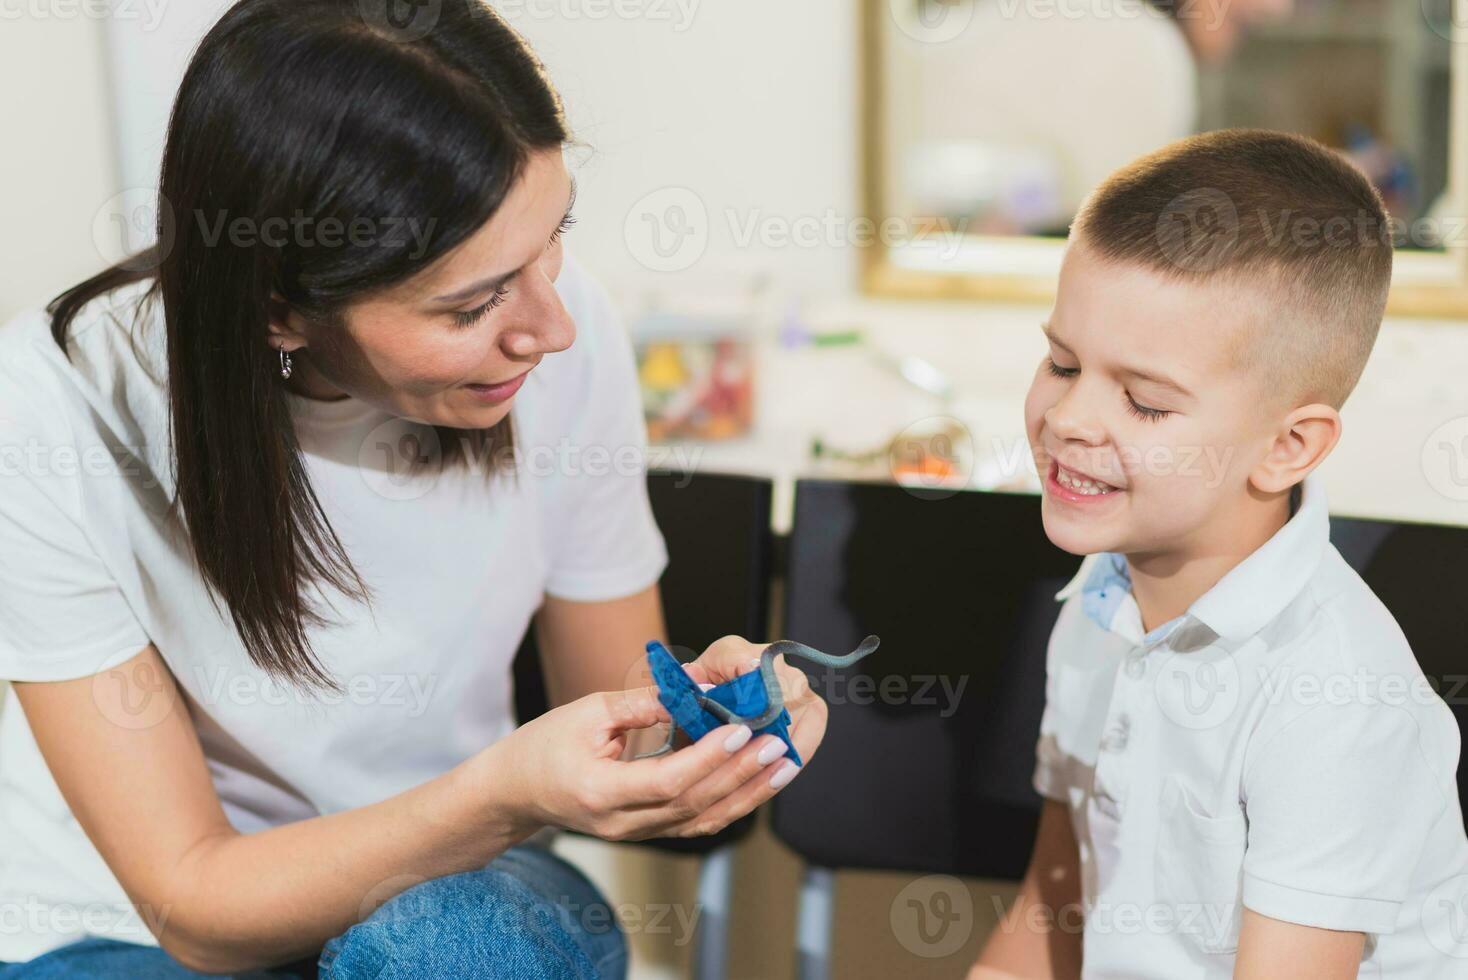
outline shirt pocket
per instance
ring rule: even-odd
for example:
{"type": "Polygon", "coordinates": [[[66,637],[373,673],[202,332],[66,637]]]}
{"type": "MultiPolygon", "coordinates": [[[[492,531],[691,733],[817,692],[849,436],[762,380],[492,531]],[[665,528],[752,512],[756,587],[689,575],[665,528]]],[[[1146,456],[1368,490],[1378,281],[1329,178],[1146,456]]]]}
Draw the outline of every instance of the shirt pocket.
{"type": "Polygon", "coordinates": [[[1161,819],[1155,859],[1155,888],[1160,902],[1169,909],[1175,928],[1208,954],[1225,954],[1237,951],[1241,919],[1242,871],[1247,839],[1247,822],[1238,810],[1216,816],[1205,813],[1191,792],[1173,775],[1165,780],[1161,802],[1161,819]]]}

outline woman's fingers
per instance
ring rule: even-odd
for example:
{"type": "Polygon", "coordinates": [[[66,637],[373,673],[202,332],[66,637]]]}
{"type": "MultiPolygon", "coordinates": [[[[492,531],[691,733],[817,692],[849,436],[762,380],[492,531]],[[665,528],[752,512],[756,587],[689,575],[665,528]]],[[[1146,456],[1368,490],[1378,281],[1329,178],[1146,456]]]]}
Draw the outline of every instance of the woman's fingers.
{"type": "MultiPolygon", "coordinates": [[[[618,762],[601,773],[594,797],[607,817],[603,835],[616,839],[637,839],[674,834],[688,836],[714,833],[757,808],[793,779],[800,768],[784,757],[788,747],[776,736],[753,737],[746,725],[724,725],[686,747],[656,758],[618,762]]],[[[777,656],[772,662],[791,721],[790,737],[803,759],[809,759],[818,748],[826,727],[826,707],[804,672],[777,656]]],[[[721,684],[756,669],[765,645],[730,636],[713,643],[698,660],[684,668],[696,683],[721,684]]],[[[607,716],[602,725],[610,736],[619,740],[626,731],[668,721],[667,712],[658,701],[656,688],[642,688],[605,696],[607,716]]]]}
{"type": "Polygon", "coordinates": [[[749,743],[753,733],[746,725],[725,725],[711,731],[691,745],[655,758],[619,763],[608,777],[613,783],[611,794],[618,807],[658,807],[671,803],[723,766],[731,762],[731,758],[749,743]]]}
{"type": "Polygon", "coordinates": [[[716,833],[732,822],[748,814],[779,791],[799,771],[794,763],[783,757],[787,746],[776,736],[763,736],[750,742],[722,767],[676,798],[659,805],[645,807],[630,818],[626,835],[640,839],[663,836],[701,836],[716,833]]]}
{"type": "MultiPolygon", "coordinates": [[[[805,671],[786,662],[786,658],[781,655],[773,658],[771,665],[780,684],[785,706],[791,717],[791,738],[802,758],[806,761],[815,754],[826,731],[827,705],[813,689],[805,671]]],[[[698,681],[705,677],[714,682],[723,682],[757,669],[765,644],[755,644],[736,636],[728,636],[713,643],[698,660],[688,666],[689,673],[698,681]]]]}
{"type": "Polygon", "coordinates": [[[775,658],[784,669],[779,674],[786,701],[786,707],[791,716],[790,737],[804,761],[808,761],[818,749],[826,729],[828,710],[826,703],[812,688],[808,678],[803,671],[783,664],[783,658],[775,658]]]}
{"type": "Polygon", "coordinates": [[[753,669],[767,644],[757,644],[737,636],[726,636],[712,643],[693,663],[704,672],[708,683],[719,684],[730,680],[753,669]]]}
{"type": "Polygon", "coordinates": [[[612,736],[617,736],[629,731],[646,728],[671,721],[670,716],[658,697],[658,688],[654,686],[636,688],[618,692],[609,692],[594,696],[597,705],[603,714],[599,720],[602,731],[612,736]]]}
{"type": "Polygon", "coordinates": [[[762,774],[771,775],[788,749],[783,740],[773,735],[757,736],[724,765],[681,794],[676,803],[684,809],[686,818],[705,812],[762,774]]]}
{"type": "Polygon", "coordinates": [[[660,834],[667,836],[705,836],[715,833],[751,812],[770,799],[799,774],[800,767],[788,759],[781,759],[761,769],[755,776],[696,816],[665,828],[660,834]]]}
{"type": "Polygon", "coordinates": [[[716,683],[710,677],[706,669],[696,662],[690,662],[683,665],[684,670],[695,683],[702,685],[716,683]]]}

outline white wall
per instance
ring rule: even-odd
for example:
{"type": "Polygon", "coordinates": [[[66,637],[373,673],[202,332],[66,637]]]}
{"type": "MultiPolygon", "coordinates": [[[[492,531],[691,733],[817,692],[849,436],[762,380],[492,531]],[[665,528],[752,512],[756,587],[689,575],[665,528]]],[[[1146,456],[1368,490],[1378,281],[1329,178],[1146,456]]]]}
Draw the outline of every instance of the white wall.
{"type": "Polygon", "coordinates": [[[113,191],[116,170],[110,120],[105,108],[102,30],[98,21],[84,18],[0,18],[0,146],[0,321],[21,309],[42,303],[71,283],[101,269],[103,263],[91,238],[93,218],[113,191]]]}
{"type": "MultiPolygon", "coordinates": [[[[852,0],[682,0],[692,21],[531,16],[529,10],[593,10],[596,0],[520,0],[502,5],[540,51],[568,104],[573,127],[595,152],[579,171],[581,194],[572,246],[616,291],[633,300],[651,291],[699,292],[737,288],[762,275],[789,291],[822,299],[832,321],[878,327],[934,358],[960,341],[973,347],[943,363],[977,374],[1008,361],[983,345],[1007,344],[974,307],[873,303],[853,297],[857,254],[837,241],[806,247],[740,246],[734,232],[759,219],[772,234],[798,223],[840,227],[855,214],[858,199],[855,4],[852,0]],[[678,274],[650,270],[638,201],[661,190],[664,203],[704,208],[707,249],[700,259],[678,274]]],[[[119,74],[113,83],[121,137],[113,159],[100,24],[87,19],[0,19],[0,78],[5,94],[0,123],[0,252],[0,315],[39,302],[102,265],[91,230],[95,214],[118,189],[152,185],[172,90],[194,38],[225,5],[224,0],[164,1],[161,18],[113,22],[110,47],[119,74]]],[[[1359,513],[1404,511],[1418,472],[1415,452],[1434,425],[1459,409],[1404,406],[1394,414],[1360,401],[1348,409],[1384,423],[1372,442],[1354,434],[1334,465],[1345,465],[1339,498],[1359,513]],[[1400,460],[1370,447],[1402,445],[1400,460]]],[[[788,854],[761,833],[740,855],[735,976],[789,976],[795,867],[788,854]]],[[[887,916],[905,876],[851,875],[842,877],[839,974],[933,976],[960,973],[964,957],[918,962],[893,939],[887,916]]],[[[1362,386],[1381,402],[1454,384],[1468,350],[1415,323],[1384,331],[1381,348],[1397,360],[1376,358],[1362,386]]],[[[619,902],[692,902],[689,867],[578,841],[576,855],[619,902]]],[[[672,949],[655,935],[634,935],[644,976],[681,976],[686,948],[672,949]]],[[[1018,313],[1026,343],[1034,343],[1038,318],[1018,313]]],[[[645,0],[644,9],[679,10],[672,0],[645,0]]],[[[970,954],[990,916],[978,916],[970,954]]],[[[654,208],[653,218],[669,222],[675,212],[654,208]]],[[[974,897],[990,910],[986,891],[974,897]]],[[[1425,504],[1418,516],[1438,516],[1425,504]]]]}
{"type": "MultiPolygon", "coordinates": [[[[858,6],[848,0],[625,0],[600,6],[645,12],[642,17],[589,16],[599,5],[581,0],[510,0],[495,4],[540,53],[566,102],[573,129],[590,154],[577,153],[580,194],[572,247],[619,293],[671,290],[693,292],[738,286],[763,276],[799,292],[820,294],[846,291],[854,284],[856,256],[840,230],[819,233],[820,245],[780,247],[782,228],[841,227],[853,217],[857,201],[855,42],[858,6]],[[654,271],[642,263],[649,227],[634,215],[631,241],[626,231],[629,213],[646,195],[672,188],[693,192],[694,233],[708,243],[699,261],[675,273],[654,271]],[[753,226],[763,229],[744,247],[741,234],[753,226]]],[[[143,17],[110,22],[112,56],[116,65],[124,186],[145,186],[155,179],[171,95],[193,43],[228,4],[225,0],[174,1],[155,25],[143,17]]],[[[657,206],[652,218],[667,222],[677,217],[657,206]]],[[[673,203],[689,201],[685,193],[662,197],[673,203]]]]}

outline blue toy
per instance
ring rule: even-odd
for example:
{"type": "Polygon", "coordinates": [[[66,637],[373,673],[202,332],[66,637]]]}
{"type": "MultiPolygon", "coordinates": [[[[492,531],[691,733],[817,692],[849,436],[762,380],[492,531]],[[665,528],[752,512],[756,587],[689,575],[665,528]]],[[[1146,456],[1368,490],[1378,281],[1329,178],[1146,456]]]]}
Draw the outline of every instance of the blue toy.
{"type": "Polygon", "coordinates": [[[659,689],[659,699],[674,720],[666,744],[637,758],[653,757],[672,750],[677,731],[681,729],[695,741],[712,730],[726,724],[747,724],[756,735],[775,734],[788,746],[785,756],[799,765],[803,763],[789,736],[790,717],[784,706],[783,695],[773,664],[775,656],[797,656],[829,667],[844,667],[855,663],[877,650],[880,640],[870,635],[852,652],[838,658],[793,641],[778,641],[766,647],[759,660],[759,668],[704,691],[684,670],[682,666],[659,641],[647,643],[648,658],[652,676],[659,689]]]}

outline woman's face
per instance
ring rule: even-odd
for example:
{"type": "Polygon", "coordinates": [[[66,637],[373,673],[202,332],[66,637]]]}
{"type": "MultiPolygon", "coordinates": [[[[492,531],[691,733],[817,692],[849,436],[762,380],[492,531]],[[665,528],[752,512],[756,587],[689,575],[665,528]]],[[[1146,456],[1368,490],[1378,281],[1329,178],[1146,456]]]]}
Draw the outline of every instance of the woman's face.
{"type": "Polygon", "coordinates": [[[295,362],[291,389],[320,400],[353,396],[400,417],[434,425],[466,429],[490,428],[508,415],[515,392],[545,354],[567,349],[575,339],[575,326],[553,287],[562,267],[561,235],[568,227],[574,187],[558,149],[536,152],[496,213],[476,233],[423,272],[393,288],[346,307],[342,324],[311,323],[292,313],[284,324],[272,325],[272,344],[292,350],[295,362]]]}

